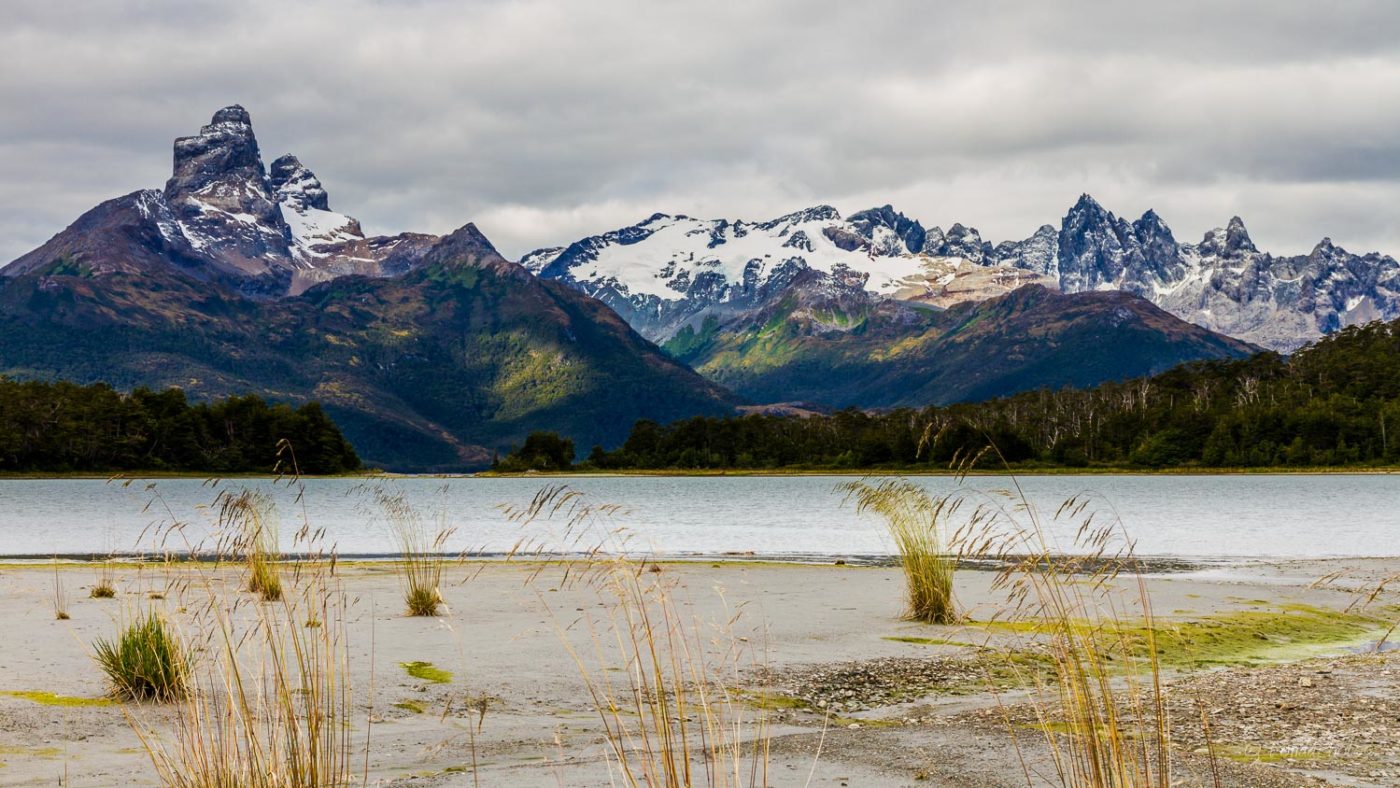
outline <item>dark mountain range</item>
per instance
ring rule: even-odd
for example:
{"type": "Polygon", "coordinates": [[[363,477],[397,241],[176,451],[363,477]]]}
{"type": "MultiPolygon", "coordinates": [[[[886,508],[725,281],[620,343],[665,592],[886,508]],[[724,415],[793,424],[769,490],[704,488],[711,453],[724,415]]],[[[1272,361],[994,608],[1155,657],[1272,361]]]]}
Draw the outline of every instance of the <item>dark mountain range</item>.
{"type": "Polygon", "coordinates": [[[686,328],[665,347],[709,378],[754,401],[809,400],[833,406],[889,407],[916,406],[985,399],[1038,388],[1080,387],[1156,373],[1189,360],[1243,357],[1258,349],[1180,320],[1140,298],[1119,291],[1067,295],[1039,285],[1028,285],[1011,293],[979,302],[965,302],[945,311],[891,300],[870,299],[857,287],[843,289],[792,288],[784,298],[745,322],[723,326],[711,318],[698,334],[686,328]]]}
{"type": "Polygon", "coordinates": [[[1161,217],[1150,210],[1134,222],[1119,217],[1083,194],[1056,226],[1047,223],[1025,240],[991,244],[976,229],[955,223],[947,230],[926,227],[887,205],[842,217],[832,206],[820,206],[763,222],[712,220],[656,214],[636,225],[527,255],[522,262],[543,278],[558,279],[604,300],[647,337],[665,343],[686,327],[696,332],[712,316],[722,325],[764,309],[781,298],[800,270],[836,279],[860,278],[866,291],[878,298],[927,303],[942,307],[990,298],[1027,283],[1041,283],[1068,293],[1117,290],[1143,297],[1186,321],[1277,350],[1289,351],[1341,327],[1400,316],[1400,263],[1387,255],[1353,255],[1324,238],[1307,256],[1274,256],[1256,248],[1238,216],[1193,244],[1178,241],[1161,217]]]}
{"type": "Polygon", "coordinates": [[[547,427],[572,434],[583,446],[620,440],[637,418],[666,419],[731,410],[733,396],[661,353],[602,304],[560,284],[540,280],[502,257],[472,224],[441,238],[417,234],[366,240],[353,220],[331,223],[324,189],[296,160],[280,159],[270,180],[264,172],[246,113],[236,107],[221,110],[199,136],[176,141],[175,174],[164,191],[137,192],[99,205],[42,247],[4,268],[0,285],[0,373],[16,377],[108,382],[118,387],[177,386],[199,399],[251,392],[286,402],[321,401],[368,464],[408,470],[477,468],[533,430],[547,427]],[[350,259],[368,250],[381,256],[350,259]]]}

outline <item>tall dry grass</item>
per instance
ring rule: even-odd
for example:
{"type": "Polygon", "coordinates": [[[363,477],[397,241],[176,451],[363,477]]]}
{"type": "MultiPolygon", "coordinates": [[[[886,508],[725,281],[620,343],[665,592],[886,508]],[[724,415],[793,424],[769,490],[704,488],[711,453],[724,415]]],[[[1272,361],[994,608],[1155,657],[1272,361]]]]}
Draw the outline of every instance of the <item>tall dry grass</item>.
{"type": "Polygon", "coordinates": [[[52,567],[52,592],[51,599],[55,620],[70,620],[70,615],[68,611],[69,601],[69,596],[63,584],[57,559],[55,558],[52,567]]]}
{"type": "Polygon", "coordinates": [[[956,506],[946,498],[934,498],[921,488],[902,478],[871,483],[859,480],[838,486],[848,502],[854,500],[857,512],[878,514],[884,521],[895,545],[905,579],[906,617],[910,620],[939,625],[956,623],[959,617],[954,595],[954,576],[958,561],[955,546],[950,544],[952,534],[947,532],[947,520],[956,506]]]}
{"type": "Polygon", "coordinates": [[[281,557],[279,533],[275,511],[270,498],[256,491],[247,489],[234,493],[221,493],[218,498],[218,517],[219,529],[232,544],[232,552],[242,556],[247,568],[246,587],[248,591],[258,594],[263,601],[276,601],[282,599],[282,585],[279,563],[281,557]]]}
{"type": "Polygon", "coordinates": [[[305,597],[310,604],[301,603],[290,593],[273,605],[255,605],[250,619],[241,621],[237,605],[231,611],[216,604],[207,609],[205,650],[212,658],[192,680],[193,691],[176,708],[173,735],[159,738],[140,725],[134,726],[153,762],[157,776],[164,785],[185,788],[310,788],[358,783],[353,721],[355,716],[343,622],[346,599],[340,591],[322,590],[305,597]],[[309,615],[322,623],[310,628],[303,624],[309,615]]]}
{"type": "MultiPolygon", "coordinates": [[[[147,751],[161,784],[183,788],[308,788],[366,783],[370,712],[359,712],[349,677],[351,664],[346,619],[351,603],[335,578],[335,552],[321,544],[325,533],[312,528],[303,506],[303,521],[293,541],[300,551],[285,575],[277,569],[280,557],[270,499],[256,492],[219,493],[213,508],[221,529],[213,550],[217,556],[242,555],[248,567],[242,584],[257,592],[264,604],[250,604],[247,598],[229,597],[219,564],[192,563],[193,578],[184,584],[195,646],[202,659],[189,668],[188,691],[175,706],[172,729],[165,732],[132,716],[131,724],[147,751]],[[356,717],[363,717],[364,742],[356,743],[356,717]]],[[[305,500],[300,478],[291,476],[277,483],[296,487],[296,500],[305,500]]],[[[166,529],[182,532],[184,525],[172,513],[166,529]]]]}
{"type": "Polygon", "coordinates": [[[110,556],[99,563],[98,570],[93,584],[90,588],[89,594],[90,598],[100,599],[111,598],[116,596],[115,581],[115,568],[114,561],[110,556]]]}
{"type": "Polygon", "coordinates": [[[407,614],[411,616],[436,616],[444,602],[441,590],[443,572],[446,560],[446,543],[454,531],[446,523],[445,513],[439,511],[436,530],[430,532],[422,516],[401,493],[383,488],[376,488],[372,492],[380,511],[386,519],[399,550],[398,567],[407,614]]]}
{"type": "MultiPolygon", "coordinates": [[[[1008,489],[984,491],[965,487],[968,471],[988,457],[1007,467],[989,438],[985,449],[953,459],[955,490],[934,497],[903,480],[850,486],[858,501],[892,521],[913,525],[892,526],[892,532],[913,530],[925,523],[938,523],[923,530],[949,534],[959,556],[998,562],[1001,566],[992,587],[1005,593],[1006,601],[993,617],[1019,622],[1017,651],[1043,655],[1048,670],[1026,669],[1020,673],[1053,767],[1054,775],[1037,774],[1023,761],[1027,784],[1047,781],[1073,788],[1120,786],[1167,788],[1172,785],[1171,722],[1167,711],[1165,683],[1155,640],[1156,625],[1142,565],[1117,513],[1108,502],[1089,494],[1072,495],[1049,517],[1038,510],[1013,475],[1008,489]],[[1074,534],[1068,544],[1060,544],[1055,533],[1074,534]]],[[[945,575],[936,564],[924,571],[935,594],[941,594],[945,575]]],[[[919,568],[935,543],[920,541],[911,546],[919,568]]],[[[895,536],[903,557],[906,542],[895,536]]]]}
{"type": "Polygon", "coordinates": [[[620,510],[617,506],[591,503],[581,493],[565,487],[551,487],[541,491],[527,507],[506,510],[511,519],[525,527],[552,519],[563,520],[567,540],[592,532],[601,540],[580,560],[566,562],[563,582],[585,583],[598,591],[605,611],[601,617],[584,616],[587,642],[575,644],[564,625],[558,627],[561,640],[576,664],[593,707],[602,723],[614,784],[652,788],[687,788],[700,785],[722,788],[752,788],[769,785],[769,730],[766,712],[747,703],[740,686],[740,670],[753,653],[733,632],[737,616],[708,624],[685,612],[677,597],[683,590],[661,567],[623,552],[602,549],[626,543],[610,522],[620,510]]]}

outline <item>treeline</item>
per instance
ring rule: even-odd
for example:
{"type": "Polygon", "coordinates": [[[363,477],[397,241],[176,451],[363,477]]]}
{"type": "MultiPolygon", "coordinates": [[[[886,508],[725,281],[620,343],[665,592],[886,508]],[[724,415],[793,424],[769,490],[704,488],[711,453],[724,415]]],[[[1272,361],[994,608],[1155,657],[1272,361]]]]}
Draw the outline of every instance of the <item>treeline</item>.
{"type": "MultiPolygon", "coordinates": [[[[612,452],[595,447],[580,469],[837,469],[945,467],[979,455],[981,467],[997,467],[1003,459],[1014,467],[1121,467],[1125,468],[1374,466],[1400,463],[1400,321],[1344,329],[1286,358],[1266,352],[1244,360],[1191,363],[1148,378],[1106,384],[1087,390],[1036,391],[985,402],[873,414],[852,410],[806,418],[754,415],[725,418],[698,418],[665,425],[638,421],[624,445],[612,452]]],[[[511,455],[506,462],[530,467],[534,458],[511,455]]]]}
{"type": "MultiPolygon", "coordinates": [[[[359,469],[360,460],[339,429],[316,402],[296,407],[269,403],[256,396],[233,397],[210,403],[190,404],[178,388],[158,392],[140,388],[128,394],[102,384],[82,386],[64,382],[20,382],[0,378],[0,472],[71,472],[182,471],[206,473],[271,472],[278,467],[280,441],[288,441],[300,473],[329,474],[359,469]]],[[[291,455],[283,455],[281,470],[291,471],[291,455]]]]}

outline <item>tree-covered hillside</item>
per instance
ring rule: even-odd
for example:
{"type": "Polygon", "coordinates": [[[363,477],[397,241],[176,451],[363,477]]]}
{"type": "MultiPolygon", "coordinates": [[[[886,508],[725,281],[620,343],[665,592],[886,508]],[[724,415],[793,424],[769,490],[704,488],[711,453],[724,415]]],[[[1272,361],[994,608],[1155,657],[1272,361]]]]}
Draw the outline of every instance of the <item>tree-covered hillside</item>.
{"type": "MultiPolygon", "coordinates": [[[[720,419],[695,418],[664,426],[646,420],[636,424],[624,446],[613,452],[594,451],[587,465],[600,468],[823,468],[944,467],[993,445],[1009,463],[1020,466],[1181,468],[1380,465],[1400,463],[1400,321],[1344,329],[1287,358],[1267,352],[1244,359],[1188,363],[1157,375],[1085,389],[1041,390],[983,402],[873,414],[852,409],[810,418],[758,415],[720,419]]],[[[1001,463],[989,453],[981,461],[983,468],[1001,463]]]]}
{"type": "Polygon", "coordinates": [[[361,460],[317,402],[296,407],[268,403],[253,395],[191,405],[179,388],[159,392],[141,388],[125,395],[104,384],[81,386],[70,383],[21,382],[0,378],[0,472],[31,472],[190,471],[208,473],[295,471],[311,474],[331,474],[359,469],[361,460]],[[283,440],[292,451],[278,453],[283,440]]]}

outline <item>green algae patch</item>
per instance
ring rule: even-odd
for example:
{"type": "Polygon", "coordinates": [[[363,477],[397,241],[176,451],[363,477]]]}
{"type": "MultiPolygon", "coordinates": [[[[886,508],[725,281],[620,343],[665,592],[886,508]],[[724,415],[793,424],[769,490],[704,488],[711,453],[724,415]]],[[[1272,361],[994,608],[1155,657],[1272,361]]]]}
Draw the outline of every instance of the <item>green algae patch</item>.
{"type": "Polygon", "coordinates": [[[452,679],[452,673],[436,667],[431,662],[414,661],[399,663],[409,676],[431,683],[440,684],[449,683],[452,679]]]}
{"type": "Polygon", "coordinates": [[[43,705],[65,707],[106,706],[114,705],[115,701],[109,698],[93,698],[58,695],[50,692],[38,691],[0,691],[0,696],[5,696],[19,698],[43,705]]]}
{"type": "MultiPolygon", "coordinates": [[[[1074,637],[1097,639],[1105,653],[1117,653],[1147,659],[1149,642],[1154,643],[1158,662],[1164,668],[1188,669],[1214,667],[1249,666],[1297,660],[1329,653],[1373,638],[1389,629],[1389,622],[1381,618],[1291,603],[1274,610],[1242,610],[1177,622],[1161,622],[1152,628],[1127,622],[1104,622],[1094,626],[1084,622],[1071,622],[1074,637]]],[[[1041,636],[1054,635],[1056,623],[1029,620],[976,623],[989,631],[1041,636]]]]}
{"type": "Polygon", "coordinates": [[[775,692],[751,691],[739,692],[741,698],[754,708],[766,711],[801,710],[807,710],[813,708],[810,704],[802,699],[775,692]]]}
{"type": "Polygon", "coordinates": [[[59,748],[53,747],[28,747],[0,745],[0,755],[20,756],[20,755],[45,758],[55,758],[61,756],[62,752],[59,748]]]}
{"type": "Polygon", "coordinates": [[[920,637],[908,636],[884,636],[883,640],[919,645],[940,646],[950,646],[964,648],[977,648],[976,644],[958,640],[943,638],[920,637]]]}
{"type": "Polygon", "coordinates": [[[425,706],[420,702],[412,700],[406,700],[392,704],[396,708],[406,710],[414,714],[422,714],[425,710],[425,706]]]}
{"type": "Polygon", "coordinates": [[[1233,761],[1244,763],[1263,763],[1270,764],[1314,761],[1327,761],[1332,760],[1336,757],[1333,753],[1326,751],[1318,751],[1298,750],[1276,751],[1253,747],[1234,747],[1226,746],[1218,748],[1222,756],[1233,761]]]}

